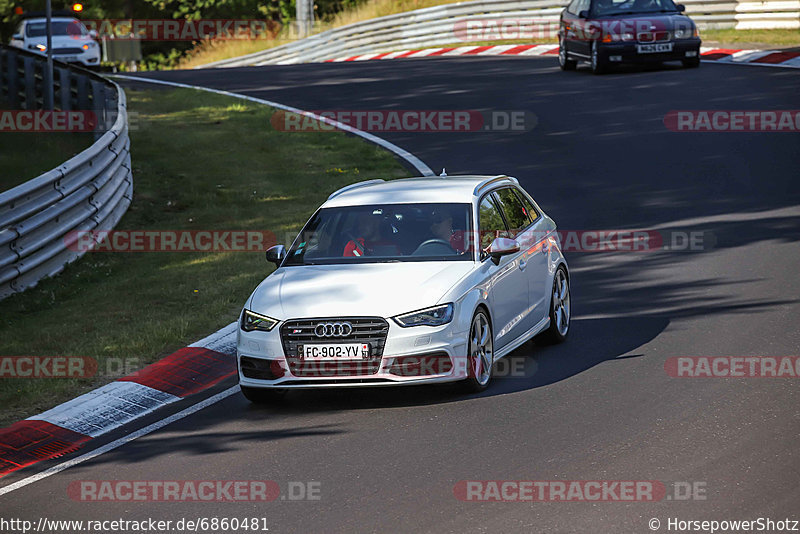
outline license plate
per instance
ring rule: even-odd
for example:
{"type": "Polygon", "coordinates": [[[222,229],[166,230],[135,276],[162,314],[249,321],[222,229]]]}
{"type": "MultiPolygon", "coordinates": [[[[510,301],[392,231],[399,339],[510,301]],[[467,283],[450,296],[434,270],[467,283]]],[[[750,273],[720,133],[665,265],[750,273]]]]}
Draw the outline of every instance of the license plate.
{"type": "Polygon", "coordinates": [[[64,62],[72,62],[77,61],[77,56],[55,56],[57,60],[58,59],[64,62]]]}
{"type": "Polygon", "coordinates": [[[369,359],[370,355],[370,349],[368,344],[322,344],[300,345],[300,355],[306,360],[362,360],[369,359]]]}
{"type": "Polygon", "coordinates": [[[637,44],[637,52],[641,54],[650,53],[671,52],[673,48],[673,43],[660,43],[656,44],[637,44]]]}

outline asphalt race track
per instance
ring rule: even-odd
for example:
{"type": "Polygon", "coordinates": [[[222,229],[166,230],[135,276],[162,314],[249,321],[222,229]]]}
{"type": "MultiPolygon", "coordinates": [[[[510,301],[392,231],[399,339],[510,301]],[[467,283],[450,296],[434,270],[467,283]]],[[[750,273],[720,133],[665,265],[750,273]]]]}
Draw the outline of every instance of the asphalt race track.
{"type": "MultiPolygon", "coordinates": [[[[229,90],[311,110],[523,110],[536,115],[536,126],[528,132],[377,133],[413,153],[437,171],[515,175],[562,230],[649,229],[671,236],[692,232],[703,239],[693,250],[660,250],[648,252],[567,252],[572,272],[573,323],[567,343],[550,348],[527,343],[509,358],[526,371],[523,376],[498,377],[484,395],[464,396],[451,387],[290,393],[281,406],[257,408],[237,394],[161,430],[63,472],[0,497],[2,509],[35,521],[44,511],[61,519],[264,517],[271,532],[651,532],[647,522],[658,517],[665,532],[668,519],[693,520],[800,519],[800,378],[670,378],[663,365],[672,356],[800,356],[800,185],[800,133],[672,132],[664,126],[663,117],[672,110],[788,110],[800,108],[800,70],[704,63],[699,69],[627,70],[597,77],[583,68],[569,74],[558,70],[555,58],[499,58],[495,57],[381,61],[155,73],[156,78],[229,90]],[[321,500],[239,503],[77,502],[66,495],[72,480],[275,480],[284,488],[291,481],[319,481],[321,500]],[[461,480],[659,480],[672,495],[673,483],[689,483],[704,489],[689,500],[666,498],[658,502],[464,502],[454,497],[454,486],[461,480]]],[[[3,479],[1,486],[37,471],[25,469],[3,479]]]]}

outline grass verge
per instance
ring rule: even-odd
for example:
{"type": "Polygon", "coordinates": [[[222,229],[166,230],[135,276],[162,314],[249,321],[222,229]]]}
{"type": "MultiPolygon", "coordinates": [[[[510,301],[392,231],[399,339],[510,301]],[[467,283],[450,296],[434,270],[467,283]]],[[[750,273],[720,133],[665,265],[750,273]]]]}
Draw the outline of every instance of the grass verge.
{"type": "MultiPolygon", "coordinates": [[[[407,176],[407,171],[387,152],[357,138],[337,132],[283,133],[270,128],[270,108],[198,90],[127,90],[129,110],[136,112],[136,127],[131,133],[135,200],[117,228],[127,230],[269,230],[280,237],[299,228],[331,191],[358,180],[407,176]]],[[[273,269],[265,262],[263,252],[168,252],[134,253],[90,252],[55,278],[41,282],[37,287],[2,301],[0,319],[0,356],[89,356],[99,361],[98,376],[82,379],[0,379],[0,427],[35,414],[116,378],[125,364],[136,370],[210,333],[235,319],[248,294],[273,269]]]]}

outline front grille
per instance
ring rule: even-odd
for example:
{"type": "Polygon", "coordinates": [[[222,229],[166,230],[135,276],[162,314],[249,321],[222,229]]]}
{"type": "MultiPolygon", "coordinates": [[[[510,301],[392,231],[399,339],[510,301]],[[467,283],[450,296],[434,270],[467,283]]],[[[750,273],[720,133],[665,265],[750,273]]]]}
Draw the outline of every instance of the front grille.
{"type": "Polygon", "coordinates": [[[82,48],[54,48],[53,50],[53,54],[55,55],[64,54],[64,55],[69,54],[80,54],[83,52],[82,48]]]}
{"type": "Polygon", "coordinates": [[[335,377],[374,374],[378,372],[389,326],[386,320],[376,317],[352,317],[348,318],[321,318],[288,320],[281,326],[280,333],[285,356],[292,375],[299,377],[335,377]],[[333,344],[340,343],[366,343],[370,345],[370,357],[364,360],[342,361],[304,361],[299,352],[299,344],[333,344]],[[344,323],[350,323],[354,329],[349,335],[342,337],[319,337],[313,332],[319,323],[344,323]]]}
{"type": "Polygon", "coordinates": [[[655,31],[653,32],[642,32],[637,35],[637,40],[642,43],[646,43],[665,42],[670,40],[671,36],[670,32],[666,31],[655,31]]]}

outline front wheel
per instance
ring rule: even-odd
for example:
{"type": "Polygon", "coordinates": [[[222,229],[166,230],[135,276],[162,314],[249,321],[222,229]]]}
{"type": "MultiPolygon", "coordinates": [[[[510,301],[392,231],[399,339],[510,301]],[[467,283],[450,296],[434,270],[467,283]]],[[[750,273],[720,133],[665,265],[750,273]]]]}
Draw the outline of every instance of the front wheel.
{"type": "Polygon", "coordinates": [[[491,323],[487,314],[483,309],[478,309],[473,318],[468,339],[467,370],[468,376],[464,382],[466,389],[473,392],[480,392],[487,388],[492,377],[493,359],[493,336],[491,323]]]}
{"type": "Polygon", "coordinates": [[[559,65],[562,70],[566,71],[570,71],[575,70],[577,65],[577,61],[568,59],[566,45],[564,39],[560,37],[559,42],[559,51],[558,55],[559,65]]]}
{"type": "Polygon", "coordinates": [[[607,69],[606,61],[600,54],[598,42],[593,40],[591,50],[591,59],[590,63],[591,67],[591,72],[594,74],[600,74],[604,73],[607,69]]]}
{"type": "Polygon", "coordinates": [[[569,280],[567,276],[564,266],[558,268],[553,283],[549,313],[550,325],[548,329],[541,334],[538,338],[546,343],[554,344],[563,342],[566,338],[569,330],[571,311],[569,280]]]}

